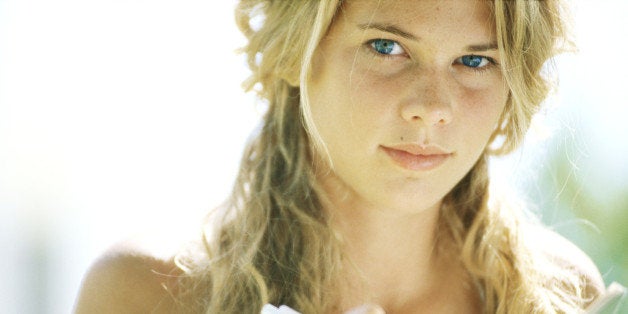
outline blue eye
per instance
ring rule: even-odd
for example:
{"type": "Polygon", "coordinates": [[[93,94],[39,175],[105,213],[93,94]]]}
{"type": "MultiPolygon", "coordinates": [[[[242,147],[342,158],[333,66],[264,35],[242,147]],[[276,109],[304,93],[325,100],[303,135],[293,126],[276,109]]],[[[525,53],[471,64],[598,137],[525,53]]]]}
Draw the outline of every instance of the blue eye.
{"type": "Polygon", "coordinates": [[[465,55],[467,56],[462,56],[459,60],[459,62],[468,67],[475,68],[479,68],[484,67],[492,63],[492,62],[493,61],[486,57],[471,55],[465,55]]]}
{"type": "Polygon", "coordinates": [[[405,53],[403,49],[400,44],[393,40],[383,39],[376,39],[369,42],[370,47],[379,54],[386,55],[400,55],[405,53]]]}

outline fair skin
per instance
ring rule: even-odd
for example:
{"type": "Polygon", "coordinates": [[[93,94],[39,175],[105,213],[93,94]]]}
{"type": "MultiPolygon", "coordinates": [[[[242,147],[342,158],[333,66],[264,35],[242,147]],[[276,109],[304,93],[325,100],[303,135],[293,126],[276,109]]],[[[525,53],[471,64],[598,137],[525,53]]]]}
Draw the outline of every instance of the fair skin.
{"type": "MultiPolygon", "coordinates": [[[[442,199],[465,175],[483,152],[505,106],[507,92],[500,69],[494,34],[489,24],[490,12],[484,1],[347,1],[315,55],[310,92],[312,117],[328,150],[333,168],[320,174],[331,201],[327,209],[332,214],[332,225],[346,237],[348,254],[368,281],[362,289],[354,289],[346,305],[368,299],[380,304],[390,313],[407,313],[429,306],[436,311],[464,309],[469,312],[477,312],[479,303],[470,284],[459,278],[465,274],[454,262],[445,264],[434,255],[435,228],[442,199]],[[442,282],[456,283],[443,290],[442,282]]],[[[354,278],[356,286],[360,286],[358,278],[354,278]]]]}
{"type": "MultiPolygon", "coordinates": [[[[360,307],[365,303],[373,303],[390,313],[477,313],[481,311],[481,302],[475,288],[457,262],[434,253],[436,221],[442,199],[469,170],[484,150],[504,107],[507,94],[499,64],[498,52],[493,47],[495,37],[489,24],[490,14],[482,1],[451,0],[393,1],[346,1],[316,53],[310,87],[311,114],[328,149],[333,169],[317,168],[319,177],[329,197],[325,209],[331,215],[331,226],[345,238],[346,251],[357,271],[346,274],[351,291],[342,291],[342,309],[354,313],[377,313],[376,307],[360,307]]],[[[116,246],[95,263],[84,279],[75,309],[75,313],[172,313],[175,305],[176,280],[164,274],[181,275],[169,254],[160,257],[142,243],[116,246]]],[[[539,249],[556,257],[557,262],[579,270],[589,281],[591,291],[603,291],[603,283],[596,268],[585,254],[558,235],[547,231],[539,231],[539,249]]],[[[152,235],[149,242],[162,243],[164,239],[152,235]]]]}
{"type": "Polygon", "coordinates": [[[173,313],[176,305],[172,294],[176,294],[175,276],[183,273],[175,266],[173,256],[177,249],[169,248],[165,254],[162,247],[156,248],[172,242],[172,238],[164,236],[163,231],[143,237],[126,241],[116,245],[106,252],[93,264],[84,278],[75,305],[74,312],[94,314],[103,313],[173,313]]]}

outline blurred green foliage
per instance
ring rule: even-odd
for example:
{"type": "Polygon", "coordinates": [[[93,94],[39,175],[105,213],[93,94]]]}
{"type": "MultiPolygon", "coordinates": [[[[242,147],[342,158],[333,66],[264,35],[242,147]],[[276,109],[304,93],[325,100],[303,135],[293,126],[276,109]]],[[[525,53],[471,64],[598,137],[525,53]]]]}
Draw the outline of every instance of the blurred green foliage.
{"type": "MultiPolygon", "coordinates": [[[[544,146],[546,151],[542,161],[536,161],[538,167],[532,170],[534,179],[524,184],[527,193],[538,207],[538,212],[543,222],[573,242],[589,255],[601,272],[606,285],[614,281],[618,282],[624,286],[628,286],[628,186],[620,184],[625,180],[608,180],[601,183],[590,176],[612,178],[622,173],[600,173],[595,164],[611,162],[607,160],[591,160],[599,157],[588,155],[588,145],[582,145],[586,136],[584,128],[562,130],[555,134],[544,146]]],[[[618,313],[628,313],[628,303],[625,298],[618,313]]]]}

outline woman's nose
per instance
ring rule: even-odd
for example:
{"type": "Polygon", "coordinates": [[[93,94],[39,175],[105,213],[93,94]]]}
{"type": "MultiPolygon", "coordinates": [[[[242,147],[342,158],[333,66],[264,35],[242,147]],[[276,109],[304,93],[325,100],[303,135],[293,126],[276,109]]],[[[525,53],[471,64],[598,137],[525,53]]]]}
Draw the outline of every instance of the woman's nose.
{"type": "Polygon", "coordinates": [[[417,122],[421,121],[427,125],[433,126],[438,125],[445,125],[451,122],[452,116],[450,108],[441,105],[429,104],[427,105],[414,104],[410,105],[406,105],[402,111],[402,115],[405,120],[411,122],[417,122]]]}
{"type": "Polygon", "coordinates": [[[401,115],[404,120],[411,122],[421,122],[430,126],[445,125],[451,122],[453,115],[451,105],[452,95],[445,78],[435,77],[438,75],[430,75],[417,79],[417,84],[413,84],[413,96],[404,103],[401,109],[401,115]]]}

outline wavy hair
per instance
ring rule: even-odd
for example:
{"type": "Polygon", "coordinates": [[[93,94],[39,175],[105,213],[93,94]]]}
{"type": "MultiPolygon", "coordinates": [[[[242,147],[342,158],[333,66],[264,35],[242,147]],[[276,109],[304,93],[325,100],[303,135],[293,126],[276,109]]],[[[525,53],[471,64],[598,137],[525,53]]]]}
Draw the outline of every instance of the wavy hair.
{"type": "MultiPolygon", "coordinates": [[[[231,197],[208,221],[202,246],[177,256],[177,261],[187,274],[181,281],[181,301],[190,311],[212,313],[258,313],[264,303],[286,304],[304,313],[338,312],[339,298],[332,292],[341,290],[339,280],[346,262],[341,252],[341,239],[333,233],[321,208],[325,196],[315,177],[313,166],[313,151],[325,152],[325,147],[311,118],[308,95],[312,58],[341,5],[341,0],[240,0],[236,10],[236,22],[248,41],[244,49],[252,75],[244,84],[246,90],[255,90],[269,104],[261,128],[247,146],[231,197]]],[[[506,107],[488,148],[469,172],[445,197],[440,213],[439,230],[449,241],[439,241],[439,245],[456,254],[478,287],[483,298],[485,313],[529,313],[576,312],[584,306],[583,284],[577,275],[555,266],[543,255],[535,251],[522,235],[530,224],[520,208],[501,201],[489,187],[488,155],[509,153],[520,144],[534,115],[549,92],[551,84],[542,74],[544,65],[567,39],[559,1],[495,0],[487,2],[492,11],[504,77],[510,91],[506,107]]]]}

